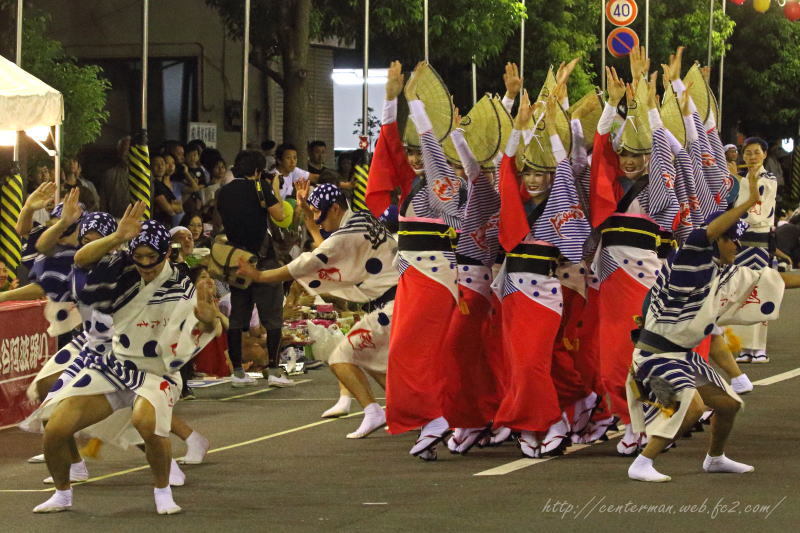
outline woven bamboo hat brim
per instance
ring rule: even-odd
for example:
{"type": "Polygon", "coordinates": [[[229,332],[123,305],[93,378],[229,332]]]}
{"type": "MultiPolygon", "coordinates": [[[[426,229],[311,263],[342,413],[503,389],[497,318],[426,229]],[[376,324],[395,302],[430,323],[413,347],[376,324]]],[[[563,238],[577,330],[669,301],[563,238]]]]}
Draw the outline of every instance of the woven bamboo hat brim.
{"type": "Polygon", "coordinates": [[[546,75],[546,77],[542,87],[537,97],[536,101],[545,101],[552,92],[557,85],[557,81],[553,72],[553,68],[551,65],[546,75]]]}
{"type": "MultiPolygon", "coordinates": [[[[467,115],[462,118],[460,127],[464,132],[464,136],[477,162],[482,166],[490,162],[502,148],[502,135],[500,118],[496,106],[492,103],[493,97],[489,94],[485,94],[472,108],[467,115]]],[[[443,150],[447,158],[451,161],[456,162],[460,160],[452,139],[449,135],[442,143],[443,150]]]]}
{"type": "MultiPolygon", "coordinates": [[[[439,142],[447,138],[452,126],[452,104],[449,91],[441,78],[431,65],[426,63],[413,75],[417,76],[416,97],[425,104],[425,109],[433,127],[433,133],[439,142]]],[[[412,121],[408,119],[407,102],[405,108],[405,123],[399,123],[400,130],[403,134],[405,143],[409,146],[420,146],[419,138],[412,121]]],[[[398,121],[401,116],[401,108],[398,108],[398,121]]]]}
{"type": "MultiPolygon", "coordinates": [[[[707,121],[711,109],[716,106],[716,102],[706,81],[701,71],[699,63],[695,62],[689,70],[683,80],[684,85],[689,88],[689,92],[696,107],[700,118],[703,123],[707,121]]],[[[716,117],[716,109],[714,111],[716,117]]]]}
{"type": "Polygon", "coordinates": [[[574,111],[580,107],[586,105],[583,116],[579,120],[582,126],[584,144],[587,149],[591,149],[593,145],[598,123],[603,111],[604,103],[596,86],[593,91],[588,92],[570,107],[567,113],[570,118],[574,111]]]}
{"type": "Polygon", "coordinates": [[[652,131],[650,127],[647,108],[645,104],[648,97],[648,85],[643,81],[638,84],[635,92],[633,101],[628,104],[626,119],[623,127],[621,149],[637,154],[646,154],[652,152],[652,131]]]}
{"type": "Polygon", "coordinates": [[[513,119],[502,103],[502,99],[496,94],[492,99],[492,103],[496,108],[500,125],[500,141],[499,150],[502,151],[506,148],[508,140],[513,129],[513,119]]]}
{"type": "MultiPolygon", "coordinates": [[[[555,171],[557,163],[553,154],[553,150],[547,130],[545,120],[545,112],[543,108],[541,111],[535,112],[533,117],[534,129],[534,136],[526,147],[524,154],[526,165],[536,170],[551,172],[555,171]]],[[[560,106],[556,106],[556,129],[566,152],[570,154],[572,141],[571,130],[568,117],[560,106]]]]}
{"type": "Polygon", "coordinates": [[[665,92],[661,102],[660,113],[665,128],[669,130],[684,147],[686,140],[686,133],[683,118],[677,96],[670,85],[665,90],[665,92]]]}

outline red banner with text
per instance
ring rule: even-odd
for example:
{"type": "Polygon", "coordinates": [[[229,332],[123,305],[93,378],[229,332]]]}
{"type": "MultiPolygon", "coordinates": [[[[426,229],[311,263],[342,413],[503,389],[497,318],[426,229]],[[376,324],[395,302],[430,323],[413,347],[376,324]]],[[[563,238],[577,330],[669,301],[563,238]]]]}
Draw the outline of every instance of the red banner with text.
{"type": "Polygon", "coordinates": [[[18,424],[36,408],[37,404],[28,400],[26,390],[39,370],[56,349],[56,339],[47,334],[48,323],[44,316],[44,300],[34,302],[12,302],[0,304],[0,429],[18,424]]]}

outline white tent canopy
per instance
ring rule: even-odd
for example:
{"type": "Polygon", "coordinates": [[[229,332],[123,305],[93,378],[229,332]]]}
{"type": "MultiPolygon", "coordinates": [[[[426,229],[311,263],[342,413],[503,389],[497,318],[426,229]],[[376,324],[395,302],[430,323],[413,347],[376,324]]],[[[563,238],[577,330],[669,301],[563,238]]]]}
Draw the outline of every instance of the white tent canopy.
{"type": "Polygon", "coordinates": [[[64,107],[62,94],[0,55],[0,130],[20,131],[39,126],[52,126],[59,125],[63,122],[64,114],[64,107]]]}

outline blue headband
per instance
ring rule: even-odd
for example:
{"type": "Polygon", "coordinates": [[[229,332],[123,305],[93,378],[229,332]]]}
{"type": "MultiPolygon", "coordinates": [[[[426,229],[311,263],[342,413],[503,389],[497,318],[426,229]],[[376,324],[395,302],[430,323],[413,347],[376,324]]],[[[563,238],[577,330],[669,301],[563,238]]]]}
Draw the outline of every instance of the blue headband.
{"type": "Polygon", "coordinates": [[[85,213],[80,223],[79,234],[79,238],[83,239],[86,234],[92,231],[96,231],[103,237],[109,236],[117,230],[117,223],[113,216],[104,212],[92,212],[90,213],[85,213]]]}
{"type": "Polygon", "coordinates": [[[319,218],[314,221],[317,225],[321,224],[325,219],[331,206],[344,197],[344,195],[340,188],[335,185],[329,183],[325,183],[318,186],[308,195],[308,203],[315,208],[320,210],[321,214],[319,218]]]}
{"type": "Polygon", "coordinates": [[[140,233],[130,241],[129,246],[131,253],[139,246],[147,246],[154,250],[158,255],[158,261],[150,265],[144,265],[133,261],[136,265],[142,268],[150,268],[155,266],[164,259],[169,251],[170,241],[170,235],[166,228],[159,222],[151,219],[146,221],[142,224],[140,233]]]}

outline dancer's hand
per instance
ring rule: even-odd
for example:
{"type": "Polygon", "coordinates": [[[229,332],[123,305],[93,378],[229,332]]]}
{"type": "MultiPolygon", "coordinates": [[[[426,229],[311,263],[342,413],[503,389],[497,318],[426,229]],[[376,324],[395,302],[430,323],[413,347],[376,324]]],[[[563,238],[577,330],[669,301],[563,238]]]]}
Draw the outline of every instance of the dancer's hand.
{"type": "Polygon", "coordinates": [[[199,280],[196,284],[196,304],[194,312],[197,319],[206,326],[206,331],[212,331],[214,327],[214,323],[218,315],[219,311],[214,297],[215,289],[215,285],[212,279],[207,278],[199,280]]]}
{"type": "Polygon", "coordinates": [[[77,186],[69,191],[64,199],[61,219],[67,227],[78,221],[80,219],[82,212],[79,201],[79,195],[80,191],[77,186]]]}
{"type": "Polygon", "coordinates": [[[681,74],[682,57],[685,47],[679,46],[677,49],[675,54],[670,54],[669,64],[662,64],[662,67],[669,80],[672,81],[679,79],[681,74]]]}
{"type": "Polygon", "coordinates": [[[749,191],[749,197],[747,202],[751,207],[759,203],[761,199],[758,182],[760,165],[749,166],[747,176],[749,191]]]}
{"type": "Polygon", "coordinates": [[[506,90],[505,96],[512,99],[516,99],[522,88],[523,81],[519,74],[519,69],[516,63],[508,62],[505,66],[505,71],[503,75],[503,79],[506,90]]]}
{"type": "Polygon", "coordinates": [[[129,205],[119,222],[115,235],[120,241],[127,241],[138,235],[141,230],[141,220],[145,210],[145,204],[141,201],[137,201],[136,203],[129,205]]]}
{"type": "Polygon", "coordinates": [[[527,128],[533,113],[533,109],[531,106],[529,96],[527,90],[523,89],[521,93],[520,103],[517,115],[514,124],[514,128],[518,130],[523,130],[527,128]]]}
{"type": "Polygon", "coordinates": [[[608,99],[608,103],[614,107],[617,107],[620,102],[625,95],[626,91],[626,84],[617,74],[616,70],[612,67],[606,67],[608,99]]]}
{"type": "Polygon", "coordinates": [[[648,84],[648,99],[647,101],[648,109],[657,109],[659,104],[657,92],[658,72],[653,72],[650,76],[648,84]]]}
{"type": "Polygon", "coordinates": [[[49,203],[53,201],[56,188],[55,183],[48,181],[38,186],[34,192],[29,195],[25,203],[25,206],[30,209],[35,211],[46,207],[49,203]]]}
{"type": "Polygon", "coordinates": [[[249,279],[253,281],[258,282],[261,276],[261,272],[251,263],[243,258],[239,258],[238,265],[237,276],[249,279]]]}
{"type": "Polygon", "coordinates": [[[415,67],[410,77],[406,83],[404,90],[404,93],[407,101],[418,100],[416,89],[419,81],[419,74],[423,68],[427,63],[424,61],[420,61],[415,67]]]}
{"type": "Polygon", "coordinates": [[[402,64],[398,61],[392,61],[388,70],[387,81],[385,88],[386,100],[389,101],[396,99],[403,89],[405,81],[405,76],[402,72],[402,64]]]}

